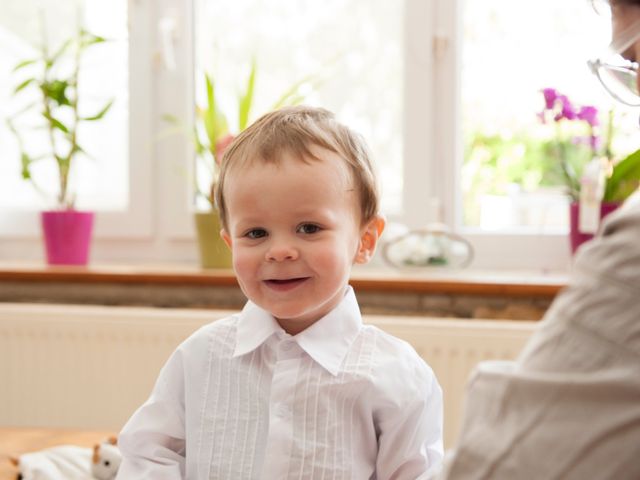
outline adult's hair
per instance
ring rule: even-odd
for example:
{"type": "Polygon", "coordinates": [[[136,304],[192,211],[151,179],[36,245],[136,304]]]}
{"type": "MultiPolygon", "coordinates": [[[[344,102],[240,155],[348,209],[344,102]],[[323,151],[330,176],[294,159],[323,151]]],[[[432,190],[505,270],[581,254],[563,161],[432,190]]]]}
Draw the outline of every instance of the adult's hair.
{"type": "Polygon", "coordinates": [[[222,225],[227,229],[227,206],[225,200],[225,184],[231,171],[236,174],[258,162],[277,164],[281,161],[283,154],[289,154],[302,162],[324,161],[311,151],[314,146],[334,152],[348,165],[361,208],[361,224],[366,223],[378,213],[378,195],[376,178],[368,149],[363,138],[336,120],[334,115],[326,109],[306,106],[283,107],[284,108],[265,114],[240,134],[224,153],[217,185],[215,189],[215,201],[219,211],[222,225]]]}

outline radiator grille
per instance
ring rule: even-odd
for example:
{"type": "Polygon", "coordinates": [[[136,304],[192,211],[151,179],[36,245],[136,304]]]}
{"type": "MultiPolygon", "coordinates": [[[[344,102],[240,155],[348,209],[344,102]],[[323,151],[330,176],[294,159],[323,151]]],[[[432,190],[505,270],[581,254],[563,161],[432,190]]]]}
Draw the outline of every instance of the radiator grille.
{"type": "MultiPolygon", "coordinates": [[[[197,328],[230,313],[218,311],[115,307],[8,304],[0,304],[0,425],[14,426],[64,427],[119,430],[137,406],[147,398],[161,366],[178,344],[197,328]]],[[[466,380],[473,367],[483,359],[515,359],[535,324],[528,322],[442,320],[423,318],[369,316],[364,319],[409,342],[434,370],[445,393],[445,446],[451,445],[459,427],[461,406],[466,380]]]]}

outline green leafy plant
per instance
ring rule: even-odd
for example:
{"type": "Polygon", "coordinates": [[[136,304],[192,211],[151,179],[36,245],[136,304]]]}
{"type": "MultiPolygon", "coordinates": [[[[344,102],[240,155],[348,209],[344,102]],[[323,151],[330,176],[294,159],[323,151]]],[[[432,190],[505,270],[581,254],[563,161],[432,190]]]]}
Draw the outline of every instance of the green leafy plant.
{"type": "MultiPolygon", "coordinates": [[[[214,193],[219,171],[219,163],[226,148],[236,136],[246,128],[252,120],[257,76],[258,71],[256,61],[252,60],[248,76],[243,80],[237,103],[237,123],[234,127],[229,125],[229,116],[221,109],[219,99],[220,93],[212,75],[207,72],[201,73],[205,91],[205,101],[195,105],[195,121],[189,133],[194,145],[197,160],[203,167],[208,174],[210,188],[206,190],[200,187],[196,178],[196,195],[206,199],[211,209],[215,208],[214,193]]],[[[274,110],[283,106],[299,104],[305,97],[299,90],[304,85],[309,85],[313,88],[318,80],[313,76],[307,76],[291,85],[276,101],[269,110],[274,110]]],[[[176,117],[166,114],[164,119],[180,127],[181,123],[176,117]]]]}
{"type": "Polygon", "coordinates": [[[69,189],[69,180],[75,160],[81,155],[88,156],[87,151],[79,144],[78,131],[81,123],[98,121],[105,116],[113,104],[112,99],[96,112],[89,114],[83,112],[78,89],[79,77],[82,56],[87,49],[106,41],[103,37],[97,36],[80,27],[74,36],[68,39],[54,52],[49,51],[46,40],[37,57],[23,60],[14,67],[14,74],[20,77],[13,93],[17,97],[30,93],[39,99],[30,103],[6,119],[10,131],[16,136],[21,158],[21,174],[23,179],[31,182],[38,192],[45,193],[32,174],[33,165],[44,160],[55,160],[59,179],[56,201],[60,208],[73,208],[75,201],[75,194],[69,189]],[[47,132],[47,152],[35,154],[30,152],[24,135],[27,130],[43,130],[47,132]],[[40,120],[34,126],[23,121],[24,115],[36,111],[40,120]]]}
{"type": "Polygon", "coordinates": [[[607,179],[603,201],[610,202],[622,202],[636,190],[640,184],[640,150],[637,150],[614,165],[610,178],[607,179]]]}

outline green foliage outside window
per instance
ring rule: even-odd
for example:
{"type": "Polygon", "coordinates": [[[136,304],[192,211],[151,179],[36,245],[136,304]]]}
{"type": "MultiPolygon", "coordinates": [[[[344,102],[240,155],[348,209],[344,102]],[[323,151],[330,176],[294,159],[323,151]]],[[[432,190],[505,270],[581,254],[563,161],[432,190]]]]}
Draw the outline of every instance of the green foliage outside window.
{"type": "Polygon", "coordinates": [[[465,154],[462,172],[462,183],[464,195],[464,222],[468,225],[479,225],[480,205],[478,200],[481,195],[490,195],[507,196],[514,187],[519,191],[532,192],[548,189],[555,191],[564,186],[565,181],[561,164],[555,160],[560,151],[567,163],[579,176],[583,167],[591,158],[591,149],[586,145],[576,144],[569,138],[559,140],[555,139],[543,139],[535,137],[530,132],[517,132],[509,136],[498,134],[487,134],[475,131],[465,146],[465,154]]]}
{"type": "Polygon", "coordinates": [[[588,163],[595,159],[602,162],[606,177],[603,202],[621,202],[640,186],[640,150],[632,152],[616,152],[613,148],[617,119],[613,111],[608,111],[604,122],[600,117],[597,108],[590,105],[578,106],[553,88],[542,89],[545,104],[538,116],[539,122],[526,130],[499,134],[487,134],[480,130],[475,131],[467,138],[462,175],[462,189],[464,193],[464,222],[468,225],[480,225],[482,195],[507,196],[513,193],[525,193],[550,191],[564,194],[573,201],[579,201],[582,174],[588,163]]]}

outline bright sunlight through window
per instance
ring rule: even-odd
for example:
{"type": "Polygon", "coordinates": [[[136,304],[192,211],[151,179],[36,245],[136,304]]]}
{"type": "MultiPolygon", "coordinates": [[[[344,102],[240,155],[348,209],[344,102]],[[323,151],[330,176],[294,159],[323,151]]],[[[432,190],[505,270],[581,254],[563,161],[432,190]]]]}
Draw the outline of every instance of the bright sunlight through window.
{"type": "MultiPolygon", "coordinates": [[[[207,71],[214,80],[217,100],[226,116],[232,133],[238,132],[238,98],[245,88],[252,64],[255,60],[255,96],[250,115],[250,121],[272,109],[281,97],[293,88],[296,94],[288,99],[327,108],[335,112],[339,120],[352,127],[366,138],[378,167],[383,191],[383,210],[396,211],[401,208],[402,174],[402,149],[403,47],[402,42],[403,2],[382,0],[331,0],[320,2],[312,0],[243,1],[229,0],[211,1],[197,0],[195,8],[197,61],[196,91],[201,101],[204,94],[202,72],[207,71]]],[[[206,167],[200,169],[199,180],[208,183],[206,167]]]]}

